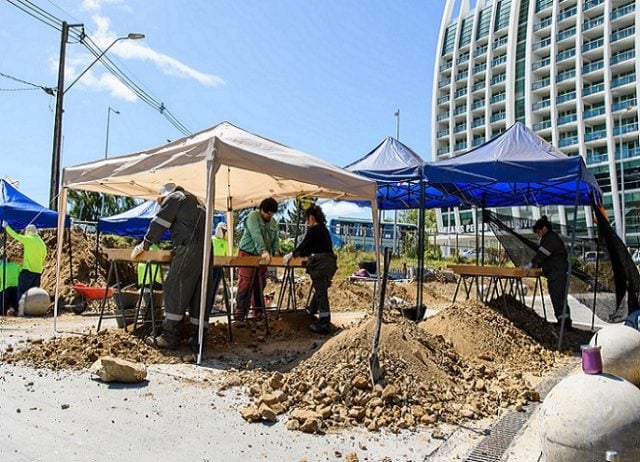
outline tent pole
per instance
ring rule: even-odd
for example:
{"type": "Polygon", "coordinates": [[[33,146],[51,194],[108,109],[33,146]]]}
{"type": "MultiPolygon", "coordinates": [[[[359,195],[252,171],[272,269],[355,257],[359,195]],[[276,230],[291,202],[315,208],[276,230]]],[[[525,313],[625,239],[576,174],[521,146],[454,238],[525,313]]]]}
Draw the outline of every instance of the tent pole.
{"type": "Polygon", "coordinates": [[[562,344],[563,336],[565,325],[568,300],[567,301],[569,290],[571,273],[572,271],[572,263],[574,252],[577,222],[577,214],[579,198],[579,188],[576,188],[575,200],[573,210],[573,223],[568,261],[568,267],[566,277],[566,282],[564,292],[563,303],[562,318],[560,324],[560,332],[558,342],[558,350],[560,351],[562,344]]]}
{"type": "Polygon", "coordinates": [[[481,262],[482,266],[485,266],[485,211],[485,205],[484,196],[481,211],[481,223],[482,227],[481,238],[481,248],[480,246],[482,258],[481,256],[481,262]]]}
{"type": "MultiPolygon", "coordinates": [[[[69,266],[70,276],[70,280],[73,281],[74,280],[73,269],[73,265],[71,237],[71,228],[69,228],[66,233],[68,240],[69,266]]],[[[97,277],[97,272],[96,274],[96,279],[97,277]]],[[[63,231],[64,233],[64,229],[63,227],[63,231]]]]}
{"type": "Polygon", "coordinates": [[[97,224],[96,226],[96,244],[94,253],[95,259],[95,266],[94,270],[97,280],[98,274],[98,269],[99,265],[98,261],[99,257],[99,250],[100,232],[97,228],[97,224]]]}
{"type": "Polygon", "coordinates": [[[595,317],[595,312],[596,306],[598,281],[599,261],[599,248],[600,250],[599,242],[599,238],[596,242],[596,260],[594,284],[593,297],[592,312],[591,329],[592,333],[594,331],[595,317]]]}
{"type": "Polygon", "coordinates": [[[57,246],[56,257],[56,278],[54,302],[54,332],[57,332],[57,322],[60,287],[61,282],[60,279],[60,272],[62,264],[62,258],[65,222],[67,195],[67,189],[63,187],[60,190],[58,197],[58,205],[57,209],[58,213],[57,232],[57,238],[56,242],[57,246]]]}
{"type": "MultiPolygon", "coordinates": [[[[206,201],[205,224],[203,246],[203,252],[200,305],[198,329],[198,343],[197,364],[201,366],[204,338],[204,333],[205,311],[210,310],[211,307],[207,305],[208,299],[207,294],[209,290],[209,279],[212,251],[211,239],[213,215],[215,192],[216,155],[215,144],[215,138],[210,138],[208,148],[206,178],[207,189],[206,192],[206,201]]],[[[264,316],[267,315],[265,310],[264,316]]]]}
{"type": "Polygon", "coordinates": [[[7,263],[6,240],[6,232],[3,228],[3,265],[2,272],[3,270],[2,281],[2,316],[6,315],[5,299],[6,295],[5,293],[6,287],[6,267],[7,263]]]}
{"type": "Polygon", "coordinates": [[[417,286],[417,295],[416,322],[422,319],[425,313],[422,309],[423,303],[423,291],[424,269],[424,245],[425,223],[425,208],[424,204],[425,200],[425,192],[424,190],[426,186],[424,180],[420,179],[420,196],[418,236],[418,257],[417,286]]]}

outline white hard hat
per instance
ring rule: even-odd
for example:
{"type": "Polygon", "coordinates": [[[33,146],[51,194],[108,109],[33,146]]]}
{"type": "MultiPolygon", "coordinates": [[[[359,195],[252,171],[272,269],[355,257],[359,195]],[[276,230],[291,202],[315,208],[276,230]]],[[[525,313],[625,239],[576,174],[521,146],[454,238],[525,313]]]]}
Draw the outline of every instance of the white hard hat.
{"type": "Polygon", "coordinates": [[[158,193],[158,197],[160,198],[164,198],[175,191],[177,187],[178,186],[174,183],[165,183],[161,188],[158,193]]]}
{"type": "Polygon", "coordinates": [[[35,225],[31,224],[30,224],[26,226],[25,230],[25,234],[28,234],[33,235],[37,234],[37,229],[35,225]]]}
{"type": "Polygon", "coordinates": [[[227,226],[225,222],[219,222],[216,226],[215,232],[215,236],[221,240],[224,236],[224,231],[227,231],[227,226]]]}

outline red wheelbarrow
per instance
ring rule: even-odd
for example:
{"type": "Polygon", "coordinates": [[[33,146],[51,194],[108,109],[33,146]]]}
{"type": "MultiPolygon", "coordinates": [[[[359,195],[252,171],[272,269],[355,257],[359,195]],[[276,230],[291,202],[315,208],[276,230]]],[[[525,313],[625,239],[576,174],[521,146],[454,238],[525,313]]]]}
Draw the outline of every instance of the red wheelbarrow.
{"type": "Polygon", "coordinates": [[[70,307],[75,314],[82,314],[89,306],[89,304],[97,304],[97,308],[106,295],[109,300],[113,295],[113,289],[109,287],[110,288],[88,286],[79,282],[72,286],[76,294],[72,297],[70,307]]]}

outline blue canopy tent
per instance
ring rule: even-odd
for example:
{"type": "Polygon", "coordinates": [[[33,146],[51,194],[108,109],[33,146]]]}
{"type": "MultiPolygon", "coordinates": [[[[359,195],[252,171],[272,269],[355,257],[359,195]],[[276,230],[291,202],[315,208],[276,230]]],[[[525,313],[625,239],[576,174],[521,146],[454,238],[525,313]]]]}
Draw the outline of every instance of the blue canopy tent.
{"type": "MultiPolygon", "coordinates": [[[[521,123],[517,122],[506,131],[484,144],[460,156],[426,165],[424,171],[432,186],[436,187],[446,194],[456,195],[464,205],[480,207],[533,206],[556,205],[570,205],[574,207],[571,243],[571,253],[574,247],[578,205],[602,204],[602,193],[595,178],[580,156],[569,157],[521,123]]],[[[564,327],[563,318],[559,343],[560,349],[564,327]]],[[[571,275],[571,257],[568,271],[571,275]]],[[[566,313],[566,292],[564,308],[566,313]]]]}
{"type": "Polygon", "coordinates": [[[375,148],[363,157],[344,168],[374,181],[377,187],[376,196],[379,210],[396,210],[419,209],[418,237],[417,248],[418,259],[417,290],[417,307],[422,307],[422,287],[424,256],[424,209],[429,208],[454,207],[460,205],[460,201],[454,196],[447,195],[440,190],[429,185],[426,181],[423,173],[424,163],[420,156],[401,142],[391,137],[387,137],[375,148]]]}
{"type": "MultiPolygon", "coordinates": [[[[112,234],[122,236],[127,236],[140,239],[144,237],[150,222],[160,209],[160,205],[156,201],[150,200],[142,203],[122,213],[109,217],[99,218],[97,225],[97,232],[105,234],[112,234]]],[[[170,240],[170,232],[167,230],[161,239],[165,240],[170,240]]]]}
{"type": "Polygon", "coordinates": [[[425,174],[430,184],[445,194],[456,196],[464,205],[486,207],[562,205],[588,205],[593,202],[600,203],[602,199],[601,192],[596,180],[580,156],[569,157],[553,146],[520,122],[516,122],[512,127],[490,141],[460,156],[425,165],[425,174]]]}
{"type": "MultiPolygon", "coordinates": [[[[57,228],[58,213],[43,206],[34,201],[19,191],[10,183],[5,179],[0,179],[0,221],[5,221],[14,229],[21,230],[31,224],[39,228],[57,228]]],[[[3,238],[3,249],[2,258],[6,261],[6,234],[2,228],[3,238]]],[[[1,312],[5,314],[5,304],[3,295],[0,305],[1,312]]],[[[4,292],[5,288],[6,274],[2,275],[3,286],[0,291],[4,292]]],[[[70,226],[70,220],[67,216],[64,223],[67,228],[70,226]]],[[[3,264],[3,272],[5,268],[3,264]]]]}

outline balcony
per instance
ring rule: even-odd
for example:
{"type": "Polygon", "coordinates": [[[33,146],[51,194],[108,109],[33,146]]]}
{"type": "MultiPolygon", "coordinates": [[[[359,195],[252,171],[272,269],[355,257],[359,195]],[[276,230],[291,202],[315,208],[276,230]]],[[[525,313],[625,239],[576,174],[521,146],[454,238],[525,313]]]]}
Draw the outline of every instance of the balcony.
{"type": "Polygon", "coordinates": [[[493,43],[492,48],[494,50],[504,45],[508,42],[508,36],[505,36],[498,40],[493,43]]]}
{"type": "Polygon", "coordinates": [[[560,62],[573,57],[577,54],[575,48],[571,48],[573,49],[566,50],[556,55],[556,62],[560,62]]]}
{"type": "Polygon", "coordinates": [[[452,62],[450,61],[448,62],[441,65],[440,64],[440,68],[439,68],[441,72],[445,70],[450,69],[452,66],[452,62]]]}
{"type": "Polygon", "coordinates": [[[556,98],[556,104],[560,104],[565,102],[574,100],[576,97],[576,91],[572,91],[567,93],[560,95],[556,98]]]}
{"type": "Polygon", "coordinates": [[[506,117],[506,112],[499,112],[501,113],[494,114],[491,116],[490,120],[493,124],[493,122],[497,122],[505,119],[506,117]]]}
{"type": "Polygon", "coordinates": [[[587,74],[603,68],[604,67],[604,63],[603,59],[600,59],[600,60],[592,62],[587,65],[583,66],[582,75],[587,74]]]}
{"type": "Polygon", "coordinates": [[[457,64],[461,64],[467,62],[469,59],[469,53],[465,53],[465,54],[459,56],[457,60],[457,64]]]}
{"type": "Polygon", "coordinates": [[[635,72],[634,74],[627,75],[619,77],[612,79],[611,84],[611,89],[616,88],[630,83],[634,83],[636,80],[635,72]]]}
{"type": "Polygon", "coordinates": [[[437,119],[437,121],[442,121],[448,119],[450,115],[450,113],[451,112],[448,111],[438,114],[437,119]]]}
{"type": "Polygon", "coordinates": [[[449,78],[447,79],[441,80],[438,84],[438,88],[441,88],[450,84],[451,83],[451,79],[449,78]]]}
{"type": "Polygon", "coordinates": [[[550,128],[552,125],[552,120],[548,119],[533,125],[533,130],[536,131],[541,131],[550,128]]]}
{"type": "Polygon", "coordinates": [[[550,85],[551,81],[550,78],[546,78],[540,81],[532,83],[532,90],[538,90],[546,87],[550,85]]]}
{"type": "Polygon", "coordinates": [[[594,107],[585,111],[584,110],[583,117],[585,120],[605,114],[606,110],[604,105],[602,106],[594,107]]]}
{"type": "Polygon", "coordinates": [[[472,144],[474,147],[483,144],[485,141],[485,137],[480,137],[478,138],[474,138],[472,144]]]}
{"type": "Polygon", "coordinates": [[[585,137],[584,135],[585,142],[588,142],[600,139],[606,138],[606,129],[602,129],[604,130],[597,130],[589,133],[585,133],[585,137]]]}
{"type": "Polygon", "coordinates": [[[500,93],[490,98],[490,104],[494,104],[498,102],[503,101],[506,99],[506,93],[500,93]]]}
{"type": "Polygon", "coordinates": [[[536,13],[540,13],[539,12],[544,10],[547,8],[551,7],[553,4],[553,0],[542,0],[536,4],[536,13]]]}
{"type": "Polygon", "coordinates": [[[449,129],[444,129],[437,132],[437,138],[441,138],[449,135],[450,132],[449,129]]]}
{"type": "Polygon", "coordinates": [[[466,104],[465,106],[461,106],[456,108],[454,111],[454,116],[461,115],[459,114],[464,114],[467,110],[466,104]]]}
{"type": "Polygon", "coordinates": [[[560,13],[557,18],[557,21],[560,22],[566,19],[576,15],[577,11],[577,7],[573,7],[560,13]]]}
{"type": "Polygon", "coordinates": [[[504,54],[495,58],[491,61],[491,65],[494,67],[498,66],[506,62],[507,58],[506,54],[504,54]]]}
{"type": "Polygon", "coordinates": [[[535,24],[533,28],[534,32],[536,32],[547,27],[551,26],[552,22],[552,17],[549,17],[545,19],[540,21],[539,23],[535,24]]]}
{"type": "Polygon", "coordinates": [[[465,141],[461,142],[456,143],[454,147],[455,151],[458,151],[463,150],[467,148],[467,142],[465,141]]]}
{"type": "Polygon", "coordinates": [[[484,81],[483,81],[475,83],[472,87],[472,92],[473,92],[484,89],[486,85],[486,82],[484,81]]]}
{"type": "Polygon", "coordinates": [[[448,94],[437,99],[437,103],[439,104],[443,104],[448,102],[450,100],[450,96],[448,94]]]}
{"type": "Polygon", "coordinates": [[[437,156],[441,156],[448,153],[449,152],[449,148],[447,147],[441,147],[437,149],[437,156]]]}
{"type": "Polygon", "coordinates": [[[569,79],[574,78],[576,74],[575,69],[572,69],[568,71],[565,71],[557,75],[556,79],[556,83],[559,83],[569,79]]]}
{"type": "Polygon", "coordinates": [[[621,62],[634,59],[635,57],[635,50],[629,50],[622,52],[615,55],[611,57],[610,64],[612,66],[621,62]]]}
{"type": "Polygon", "coordinates": [[[637,121],[632,123],[627,123],[621,126],[615,126],[613,130],[613,132],[614,136],[618,136],[626,133],[638,131],[638,125],[637,121]]]}
{"type": "Polygon", "coordinates": [[[592,40],[588,42],[583,44],[582,49],[583,52],[586,52],[597,49],[603,46],[604,44],[604,39],[602,38],[597,38],[599,39],[592,40]]]}
{"type": "Polygon", "coordinates": [[[578,143],[578,136],[576,135],[577,136],[573,136],[562,138],[559,141],[559,147],[564,147],[576,144],[578,143]]]}
{"type": "Polygon", "coordinates": [[[473,74],[476,74],[482,72],[486,70],[486,63],[482,63],[484,64],[480,64],[473,67],[473,74]]]}
{"type": "Polygon", "coordinates": [[[472,128],[476,128],[485,125],[485,118],[483,117],[484,118],[474,119],[472,123],[472,128]]]}
{"type": "Polygon", "coordinates": [[[604,22],[604,17],[605,16],[601,15],[588,21],[584,23],[583,24],[583,32],[585,32],[598,26],[603,24],[604,22]]]}
{"type": "Polygon", "coordinates": [[[593,164],[606,162],[608,159],[608,154],[606,153],[587,153],[587,158],[586,160],[587,164],[593,164]]]}
{"type": "Polygon", "coordinates": [[[478,57],[485,54],[486,53],[488,49],[488,45],[484,45],[480,47],[479,47],[474,50],[474,57],[478,57]]]}
{"type": "Polygon", "coordinates": [[[471,107],[472,109],[473,110],[481,108],[485,106],[485,102],[484,100],[480,100],[474,102],[471,107]]]}
{"type": "Polygon", "coordinates": [[[596,93],[604,91],[605,87],[604,82],[599,84],[594,85],[584,88],[583,92],[583,96],[587,96],[596,93]]]}
{"type": "Polygon", "coordinates": [[[535,111],[548,107],[551,105],[551,100],[549,99],[545,99],[532,105],[532,110],[535,111]]]}
{"type": "Polygon", "coordinates": [[[565,125],[569,123],[574,122],[578,119],[576,114],[571,114],[561,117],[559,117],[557,121],[558,126],[565,125]]]}
{"type": "Polygon", "coordinates": [[[467,93],[467,88],[463,88],[459,90],[457,90],[454,94],[454,98],[458,98],[466,95],[467,93]]]}
{"type": "Polygon", "coordinates": [[[634,26],[630,26],[623,29],[617,31],[611,34],[610,40],[612,43],[623,39],[627,37],[632,36],[635,34],[635,28],[634,26]]]}
{"type": "Polygon", "coordinates": [[[603,1],[605,0],[590,0],[585,2],[583,7],[583,11],[586,11],[599,5],[605,2],[603,1]]]}
{"type": "Polygon", "coordinates": [[[454,131],[456,134],[464,131],[467,129],[467,125],[468,124],[465,123],[455,126],[454,131]]]}
{"type": "Polygon", "coordinates": [[[612,112],[621,111],[619,110],[624,110],[629,107],[636,106],[638,101],[634,98],[629,100],[619,102],[612,104],[612,112]]]}
{"type": "Polygon", "coordinates": [[[631,3],[631,4],[612,10],[611,15],[611,19],[612,21],[618,18],[626,15],[635,11],[635,3],[631,3]]]}
{"type": "Polygon", "coordinates": [[[502,73],[494,77],[490,80],[491,85],[494,85],[502,82],[506,80],[506,73],[502,73]]]}
{"type": "Polygon", "coordinates": [[[550,46],[551,42],[551,38],[547,36],[547,38],[541,40],[533,44],[532,50],[535,51],[550,46]]]}
{"type": "Polygon", "coordinates": [[[549,57],[535,62],[534,61],[532,68],[534,71],[550,65],[551,61],[551,58],[549,57]]]}
{"type": "Polygon", "coordinates": [[[576,28],[575,26],[562,32],[558,34],[557,35],[557,41],[561,41],[573,36],[576,34],[576,28]]]}
{"type": "Polygon", "coordinates": [[[467,78],[468,76],[468,71],[462,71],[464,72],[459,72],[456,76],[455,81],[456,79],[456,82],[467,78]]]}

